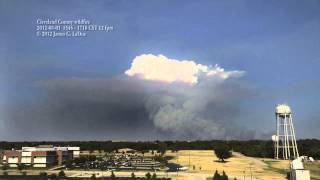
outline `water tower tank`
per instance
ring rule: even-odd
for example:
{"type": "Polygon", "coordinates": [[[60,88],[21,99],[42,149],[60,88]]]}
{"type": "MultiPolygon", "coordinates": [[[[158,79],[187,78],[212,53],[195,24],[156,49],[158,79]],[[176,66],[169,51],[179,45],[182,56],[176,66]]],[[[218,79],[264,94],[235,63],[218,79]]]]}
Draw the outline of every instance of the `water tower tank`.
{"type": "Polygon", "coordinates": [[[279,104],[276,106],[275,113],[278,114],[291,114],[291,109],[288,105],[284,104],[279,104]]]}

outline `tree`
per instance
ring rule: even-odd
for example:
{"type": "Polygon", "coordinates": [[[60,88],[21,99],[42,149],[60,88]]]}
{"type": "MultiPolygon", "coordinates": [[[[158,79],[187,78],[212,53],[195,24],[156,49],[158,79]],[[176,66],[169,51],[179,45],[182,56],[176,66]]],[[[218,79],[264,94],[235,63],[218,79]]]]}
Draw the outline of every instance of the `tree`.
{"type": "Polygon", "coordinates": [[[232,149],[226,144],[221,144],[214,148],[214,151],[216,155],[222,163],[223,162],[225,161],[223,160],[230,158],[232,155],[230,150],[232,149]]]}
{"type": "Polygon", "coordinates": [[[213,177],[213,180],[220,180],[221,178],[221,177],[217,170],[216,170],[213,177]]]}
{"type": "Polygon", "coordinates": [[[116,177],[113,171],[111,171],[111,175],[110,176],[111,178],[115,178],[116,177]]]}
{"type": "Polygon", "coordinates": [[[154,158],[154,160],[159,162],[162,164],[160,165],[166,166],[168,162],[166,158],[162,156],[155,155],[154,158]]]}
{"type": "MultiPolygon", "coordinates": [[[[72,160],[66,160],[63,164],[68,168],[72,168],[72,165],[74,161],[72,160]]],[[[79,160],[79,158],[75,158],[75,162],[77,160],[79,160]]]]}
{"type": "Polygon", "coordinates": [[[228,176],[226,174],[224,170],[223,173],[221,177],[221,180],[228,180],[228,176]]]}
{"type": "Polygon", "coordinates": [[[22,174],[22,176],[27,176],[27,172],[25,171],[23,171],[22,174]]]}
{"type": "Polygon", "coordinates": [[[149,179],[151,178],[151,176],[150,172],[149,172],[145,174],[146,178],[149,179]]]}
{"type": "Polygon", "coordinates": [[[86,158],[90,161],[94,161],[98,158],[94,155],[90,155],[86,158]]]}
{"type": "Polygon", "coordinates": [[[104,171],[107,170],[107,166],[102,166],[101,165],[100,170],[104,171]]]}
{"type": "Polygon", "coordinates": [[[8,176],[8,172],[6,171],[4,171],[3,174],[4,176],[8,176]]]}
{"type": "Polygon", "coordinates": [[[157,178],[157,177],[156,173],[153,173],[152,178],[154,180],[158,179],[157,178]]]}
{"type": "Polygon", "coordinates": [[[161,154],[162,157],[165,153],[167,149],[167,147],[166,143],[162,142],[161,141],[158,145],[158,150],[161,154]]]}
{"type": "Polygon", "coordinates": [[[134,179],[137,177],[135,175],[133,171],[131,174],[131,178],[134,179]]]}
{"type": "Polygon", "coordinates": [[[171,149],[172,154],[173,153],[178,151],[176,146],[172,146],[171,149]]]}
{"type": "Polygon", "coordinates": [[[59,177],[65,177],[65,173],[62,169],[58,174],[59,177]]]}

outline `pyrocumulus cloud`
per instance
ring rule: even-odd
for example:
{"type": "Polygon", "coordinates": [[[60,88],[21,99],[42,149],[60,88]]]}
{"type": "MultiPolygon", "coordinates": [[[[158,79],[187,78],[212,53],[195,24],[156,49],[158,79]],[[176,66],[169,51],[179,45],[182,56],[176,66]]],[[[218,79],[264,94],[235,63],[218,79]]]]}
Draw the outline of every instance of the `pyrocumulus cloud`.
{"type": "Polygon", "coordinates": [[[224,79],[231,77],[238,77],[243,75],[244,71],[226,71],[222,68],[217,65],[213,67],[205,65],[199,64],[192,60],[182,60],[170,59],[163,55],[158,55],[158,56],[151,54],[143,54],[134,58],[130,68],[125,73],[126,75],[131,76],[137,76],[143,79],[150,80],[154,80],[166,82],[170,83],[175,82],[181,82],[193,85],[198,83],[199,76],[203,74],[209,77],[219,78],[224,79]]]}
{"type": "Polygon", "coordinates": [[[144,80],[148,80],[159,81],[169,83],[165,88],[159,87],[151,92],[146,98],[146,102],[145,106],[150,118],[153,122],[155,127],[166,132],[170,132],[179,137],[186,137],[190,138],[194,137],[202,139],[211,138],[223,138],[227,137],[234,138],[240,134],[247,134],[232,124],[233,119],[237,112],[237,102],[240,99],[235,96],[242,97],[246,93],[234,82],[224,82],[233,77],[239,77],[243,75],[245,71],[226,71],[218,65],[210,66],[199,64],[192,60],[182,60],[170,59],[163,55],[142,54],[142,55],[135,57],[130,68],[124,73],[129,76],[136,76],[144,80]],[[184,86],[180,84],[174,84],[174,82],[180,82],[193,86],[184,86]]]}

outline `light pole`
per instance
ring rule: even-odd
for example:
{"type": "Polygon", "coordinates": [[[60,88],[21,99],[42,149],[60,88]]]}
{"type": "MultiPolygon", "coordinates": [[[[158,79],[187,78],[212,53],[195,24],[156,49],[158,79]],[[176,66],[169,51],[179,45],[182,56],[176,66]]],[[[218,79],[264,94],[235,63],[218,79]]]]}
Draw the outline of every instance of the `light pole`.
{"type": "Polygon", "coordinates": [[[250,163],[250,167],[248,168],[250,168],[250,172],[251,180],[252,180],[252,172],[251,168],[252,170],[252,165],[250,163]]]}
{"type": "Polygon", "coordinates": [[[178,150],[177,153],[177,180],[178,180],[179,177],[178,172],[179,174],[179,170],[178,157],[178,150]]]}
{"type": "Polygon", "coordinates": [[[190,169],[190,149],[189,152],[189,166],[188,166],[190,169]]]}

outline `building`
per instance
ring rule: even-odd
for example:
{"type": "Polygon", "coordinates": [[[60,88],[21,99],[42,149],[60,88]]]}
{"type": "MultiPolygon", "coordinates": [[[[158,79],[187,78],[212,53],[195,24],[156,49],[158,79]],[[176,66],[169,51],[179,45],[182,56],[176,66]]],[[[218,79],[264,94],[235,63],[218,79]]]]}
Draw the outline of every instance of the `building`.
{"type": "Polygon", "coordinates": [[[38,145],[40,146],[32,147],[24,147],[23,146],[21,150],[8,150],[4,151],[3,160],[3,164],[7,164],[11,167],[17,167],[19,163],[20,164],[23,164],[27,166],[38,167],[45,167],[57,165],[62,165],[63,162],[67,160],[72,159],[75,157],[79,157],[80,152],[80,148],[78,147],[55,147],[51,145],[38,145]]]}
{"type": "Polygon", "coordinates": [[[306,169],[304,169],[303,161],[303,157],[298,157],[298,158],[292,161],[291,164],[291,170],[289,176],[289,180],[310,180],[310,171],[306,169]]]}
{"type": "Polygon", "coordinates": [[[80,156],[80,147],[67,147],[69,151],[73,151],[73,158],[81,157],[80,156]]]}
{"type": "Polygon", "coordinates": [[[118,154],[119,153],[128,154],[134,154],[138,152],[139,151],[137,151],[133,149],[127,148],[123,148],[121,149],[117,149],[118,154]]]}

